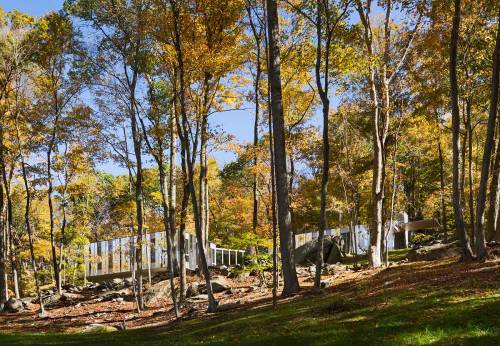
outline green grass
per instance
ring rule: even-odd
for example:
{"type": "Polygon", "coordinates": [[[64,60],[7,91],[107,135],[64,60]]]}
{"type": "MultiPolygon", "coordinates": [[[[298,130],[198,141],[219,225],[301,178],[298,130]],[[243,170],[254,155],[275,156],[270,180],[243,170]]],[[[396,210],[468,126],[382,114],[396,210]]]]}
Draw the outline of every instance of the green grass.
{"type": "MultiPolygon", "coordinates": [[[[356,263],[357,261],[358,265],[368,265],[368,258],[366,254],[361,254],[363,255],[359,255],[356,257],[350,255],[345,258],[342,263],[348,265],[352,265],[356,263]]],[[[408,253],[409,249],[398,249],[400,250],[395,250],[389,251],[389,261],[392,262],[396,262],[400,261],[404,259],[408,253]]]]}
{"type": "Polygon", "coordinates": [[[433,265],[415,264],[386,269],[372,277],[340,285],[322,295],[307,295],[288,302],[282,302],[276,310],[269,306],[217,315],[211,318],[183,321],[174,325],[98,335],[94,334],[0,334],[0,345],[136,345],[203,344],[216,345],[235,344],[248,345],[252,344],[267,345],[430,345],[500,345],[500,290],[497,278],[498,266],[485,267],[487,272],[471,270],[469,274],[454,278],[442,277],[451,273],[458,273],[457,264],[439,262],[433,265]],[[483,280],[494,275],[494,280],[483,280]]]}

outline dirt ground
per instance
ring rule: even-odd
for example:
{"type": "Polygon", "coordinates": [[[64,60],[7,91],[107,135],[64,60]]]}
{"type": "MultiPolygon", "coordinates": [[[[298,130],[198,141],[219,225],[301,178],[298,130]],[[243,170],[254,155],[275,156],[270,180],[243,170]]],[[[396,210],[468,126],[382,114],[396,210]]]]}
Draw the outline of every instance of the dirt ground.
{"type": "MultiPolygon", "coordinates": [[[[333,266],[329,274],[321,277],[327,286],[326,290],[332,292],[345,289],[353,290],[360,282],[364,283],[356,294],[371,296],[386,290],[412,289],[429,285],[446,287],[446,283],[467,279],[480,281],[482,288],[486,285],[498,286],[500,279],[500,261],[496,260],[483,263],[459,264],[456,259],[446,259],[441,261],[409,263],[392,263],[388,268],[375,270],[371,269],[354,270],[345,266],[333,266]]],[[[98,301],[89,295],[78,304],[67,307],[58,307],[47,309],[47,318],[42,319],[38,317],[38,304],[33,304],[22,313],[0,313],[0,330],[7,332],[78,332],[90,324],[101,324],[123,328],[123,324],[129,329],[172,323],[175,319],[170,298],[159,301],[138,313],[133,302],[121,301],[98,301]]],[[[272,291],[267,285],[260,287],[257,275],[233,280],[227,279],[231,286],[231,291],[214,294],[220,304],[240,302],[239,309],[249,309],[271,303],[272,291]]],[[[181,311],[183,318],[202,318],[210,316],[206,313],[207,301],[189,302],[181,311]]],[[[302,289],[300,295],[288,299],[296,299],[302,295],[310,294],[314,273],[307,268],[299,268],[299,281],[302,289]]],[[[201,278],[190,276],[188,282],[196,281],[201,282],[201,278]]],[[[271,283],[271,274],[266,272],[266,282],[271,283]]]]}

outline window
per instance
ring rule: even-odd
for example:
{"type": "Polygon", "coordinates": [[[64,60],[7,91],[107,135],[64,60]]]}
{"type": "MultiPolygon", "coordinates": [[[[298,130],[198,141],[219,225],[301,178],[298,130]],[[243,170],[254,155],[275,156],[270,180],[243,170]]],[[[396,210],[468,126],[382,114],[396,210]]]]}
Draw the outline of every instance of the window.
{"type": "Polygon", "coordinates": [[[102,262],[101,258],[102,252],[102,246],[101,242],[98,242],[97,245],[97,252],[98,260],[97,269],[98,271],[102,270],[102,262]]]}
{"type": "Polygon", "coordinates": [[[156,239],[154,234],[151,234],[150,239],[150,260],[152,264],[156,262],[156,239]]]}
{"type": "Polygon", "coordinates": [[[89,249],[89,253],[88,255],[90,260],[88,262],[88,273],[91,274],[92,270],[92,261],[91,259],[92,257],[91,244],[88,249],[89,249]]]}
{"type": "Polygon", "coordinates": [[[113,257],[113,240],[109,240],[108,243],[108,270],[111,272],[113,272],[113,264],[114,266],[113,257]]]}

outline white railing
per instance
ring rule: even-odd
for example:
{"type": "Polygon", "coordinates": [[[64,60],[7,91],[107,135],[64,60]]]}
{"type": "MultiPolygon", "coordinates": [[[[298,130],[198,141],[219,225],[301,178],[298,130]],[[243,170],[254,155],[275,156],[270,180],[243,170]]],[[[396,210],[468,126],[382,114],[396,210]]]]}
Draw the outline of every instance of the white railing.
{"type": "MultiPolygon", "coordinates": [[[[136,236],[126,237],[94,242],[84,246],[85,271],[87,277],[130,272],[132,265],[133,253],[137,240],[136,236]]],[[[148,269],[155,270],[166,268],[167,264],[166,245],[165,232],[146,233],[143,237],[142,245],[142,266],[144,270],[148,269]]],[[[244,251],[217,247],[214,243],[209,243],[207,251],[207,261],[209,265],[225,265],[230,266],[244,263],[243,262],[244,251]]],[[[186,268],[192,270],[197,269],[198,253],[196,238],[193,234],[185,232],[185,252],[186,268]]],[[[174,251],[175,258],[178,260],[180,255],[179,249],[175,246],[174,251]]],[[[178,232],[173,242],[178,245],[178,232]]]]}

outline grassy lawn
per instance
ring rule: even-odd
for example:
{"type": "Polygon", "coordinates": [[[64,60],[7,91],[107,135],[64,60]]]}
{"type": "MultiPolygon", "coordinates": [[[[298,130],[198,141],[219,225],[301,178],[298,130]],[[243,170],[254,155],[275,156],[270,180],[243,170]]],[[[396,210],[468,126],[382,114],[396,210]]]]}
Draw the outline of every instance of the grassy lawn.
{"type": "MultiPolygon", "coordinates": [[[[359,255],[355,258],[354,256],[350,255],[345,258],[342,263],[347,265],[351,265],[351,266],[357,262],[358,265],[368,265],[368,258],[366,254],[361,254],[363,255],[359,255]]],[[[389,261],[392,262],[396,262],[400,261],[404,259],[408,253],[409,249],[398,249],[400,250],[395,250],[389,251],[389,261]]]]}
{"type": "Polygon", "coordinates": [[[486,265],[458,265],[449,260],[430,264],[421,263],[392,267],[372,275],[332,287],[330,291],[320,295],[306,294],[291,301],[281,303],[276,310],[267,305],[257,308],[216,315],[210,318],[183,321],[174,325],[106,334],[0,334],[0,345],[135,345],[202,344],[319,345],[327,344],[350,345],[458,345],[462,344],[479,345],[500,345],[500,277],[499,263],[490,263],[486,265]]]}

